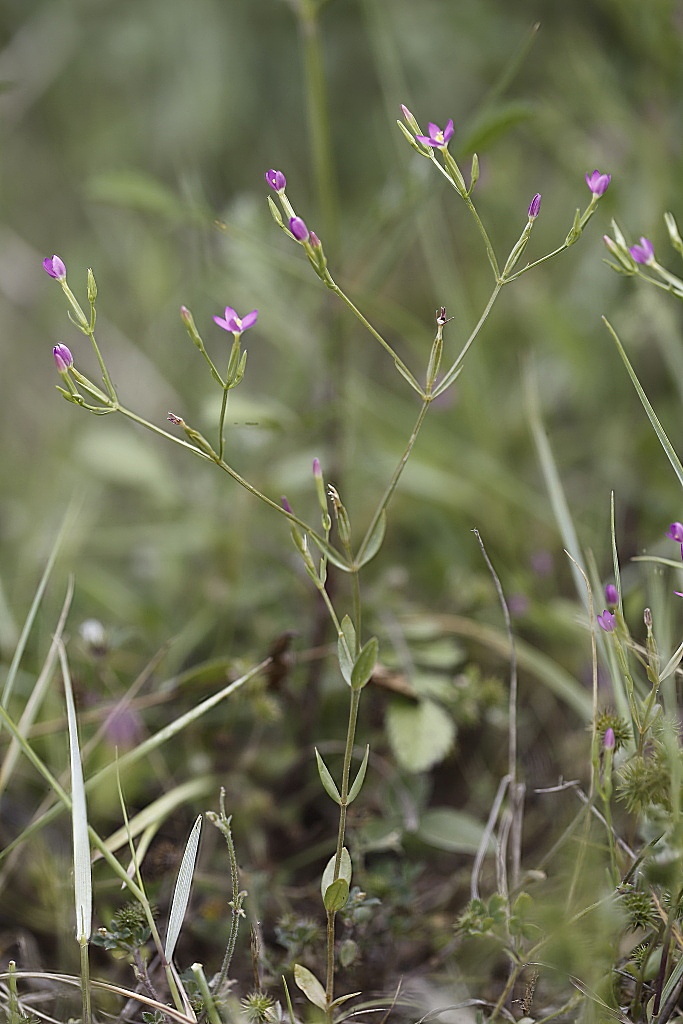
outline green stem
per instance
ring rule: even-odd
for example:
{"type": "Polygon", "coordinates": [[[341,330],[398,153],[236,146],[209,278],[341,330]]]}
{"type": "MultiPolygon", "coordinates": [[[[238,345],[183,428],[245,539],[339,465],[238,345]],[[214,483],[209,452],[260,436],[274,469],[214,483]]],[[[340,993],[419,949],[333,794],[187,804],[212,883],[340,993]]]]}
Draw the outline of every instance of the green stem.
{"type": "Polygon", "coordinates": [[[468,351],[475,340],[488,317],[493,306],[505,282],[498,281],[495,286],[484,310],[480,318],[458,356],[432,394],[432,398],[435,398],[447,390],[456,378],[460,370],[461,365],[468,351]]]}
{"type": "Polygon", "coordinates": [[[80,955],[81,971],[80,976],[82,996],[82,1024],[91,1024],[92,1016],[89,965],[89,948],[87,939],[80,939],[80,955]]]}
{"type": "Polygon", "coordinates": [[[228,395],[228,388],[224,387],[223,392],[221,408],[219,420],[219,459],[222,460],[223,458],[225,442],[224,435],[224,424],[227,407],[228,395]]]}
{"type": "MultiPolygon", "coordinates": [[[[351,690],[351,698],[342,776],[340,812],[334,870],[334,881],[339,877],[342,853],[344,846],[347,806],[349,787],[350,769],[356,730],[360,700],[362,690],[351,690]]],[[[327,940],[326,1013],[327,1019],[331,1022],[331,1007],[334,997],[334,956],[335,914],[328,911],[327,916],[327,940]]]]}
{"type": "Polygon", "coordinates": [[[424,399],[423,404],[404,452],[389,482],[382,498],[376,509],[354,561],[356,565],[360,563],[368,543],[383,513],[386,509],[396,489],[398,483],[412,451],[425,418],[432,399],[429,397],[424,399]]]}

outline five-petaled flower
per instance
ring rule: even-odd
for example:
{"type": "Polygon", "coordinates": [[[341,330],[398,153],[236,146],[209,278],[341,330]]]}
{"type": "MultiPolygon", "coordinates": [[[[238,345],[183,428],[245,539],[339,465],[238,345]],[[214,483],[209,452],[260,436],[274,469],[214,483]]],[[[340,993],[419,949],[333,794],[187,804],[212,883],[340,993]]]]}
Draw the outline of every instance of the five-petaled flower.
{"type": "Polygon", "coordinates": [[[302,218],[295,216],[289,219],[289,230],[297,241],[302,242],[308,241],[310,237],[310,234],[306,225],[302,218]]]}
{"type": "Polygon", "coordinates": [[[265,178],[270,187],[277,192],[284,192],[286,185],[286,178],[282,171],[274,169],[269,169],[265,174],[265,178]]]}
{"type": "Polygon", "coordinates": [[[603,195],[607,189],[611,181],[611,174],[603,173],[596,169],[590,174],[587,172],[585,176],[587,185],[592,193],[598,197],[603,195]]]}
{"type": "Polygon", "coordinates": [[[614,584],[607,584],[605,588],[605,597],[608,605],[615,606],[619,603],[619,597],[617,589],[614,584]]]}
{"type": "Polygon", "coordinates": [[[60,281],[66,280],[66,268],[64,263],[59,256],[54,255],[51,257],[46,257],[43,261],[43,268],[48,274],[50,276],[60,281]]]}
{"type": "Polygon", "coordinates": [[[73,357],[69,348],[64,344],[61,343],[53,347],[53,355],[56,367],[59,373],[66,373],[73,365],[73,357]]]}
{"type": "Polygon", "coordinates": [[[616,616],[610,610],[605,609],[602,614],[597,615],[597,620],[602,629],[608,632],[612,632],[616,626],[616,616]]]}
{"type": "Polygon", "coordinates": [[[655,261],[653,245],[648,238],[641,237],[639,243],[630,247],[629,252],[636,263],[643,264],[653,264],[655,261]]]}
{"type": "Polygon", "coordinates": [[[234,334],[238,335],[255,324],[258,316],[258,310],[253,310],[241,319],[232,307],[225,307],[225,319],[214,315],[213,319],[221,328],[234,334]]]}
{"type": "Polygon", "coordinates": [[[454,123],[451,118],[443,130],[436,124],[430,122],[428,125],[429,135],[415,135],[416,140],[434,148],[445,149],[454,132],[454,123]]]}

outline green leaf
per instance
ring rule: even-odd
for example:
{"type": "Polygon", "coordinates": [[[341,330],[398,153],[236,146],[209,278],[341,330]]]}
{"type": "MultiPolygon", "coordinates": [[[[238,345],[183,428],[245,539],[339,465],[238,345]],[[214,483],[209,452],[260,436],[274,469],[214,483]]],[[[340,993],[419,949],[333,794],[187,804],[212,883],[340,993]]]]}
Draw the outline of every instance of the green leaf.
{"type": "Polygon", "coordinates": [[[359,552],[359,557],[356,563],[358,568],[364,566],[373,559],[381,547],[386,531],[386,513],[383,509],[370,534],[364,542],[359,552]]]}
{"type": "Polygon", "coordinates": [[[343,909],[348,900],[349,892],[349,885],[344,879],[339,878],[330,885],[325,891],[323,898],[323,902],[326,910],[331,913],[335,913],[343,909]]]}
{"type": "Polygon", "coordinates": [[[185,915],[190,895],[193,874],[199,846],[199,842],[202,824],[202,816],[198,815],[188,838],[176,881],[168,922],[166,940],[164,948],[164,955],[167,961],[171,962],[185,915]]]}
{"type": "Polygon", "coordinates": [[[355,627],[349,615],[348,614],[343,617],[341,624],[341,627],[351,658],[355,660],[357,653],[357,639],[355,627]]]}
{"type": "MultiPolygon", "coordinates": [[[[339,873],[338,877],[344,880],[349,888],[351,883],[352,875],[352,864],[348,850],[344,847],[341,854],[339,873]]],[[[321,894],[324,900],[326,892],[335,880],[334,875],[334,871],[336,855],[333,855],[328,862],[324,870],[321,881],[321,894]]]]}
{"type": "Polygon", "coordinates": [[[365,754],[357,775],[349,791],[347,799],[347,805],[353,801],[359,793],[364,781],[368,763],[370,748],[367,744],[365,754]]]}
{"type": "Polygon", "coordinates": [[[337,997],[331,1004],[331,1008],[342,1005],[345,1002],[362,994],[361,992],[353,992],[337,997]]]}
{"type": "Polygon", "coordinates": [[[373,673],[377,661],[378,653],[378,641],[376,637],[372,637],[367,642],[362,649],[354,664],[351,676],[351,687],[355,690],[360,690],[367,684],[373,673]]]}
{"type": "Polygon", "coordinates": [[[315,753],[319,775],[324,789],[334,802],[341,806],[341,797],[337,787],[318,750],[315,747],[315,753]]]}
{"type": "MultiPolygon", "coordinates": [[[[433,808],[425,812],[421,817],[416,835],[424,842],[431,846],[444,851],[471,854],[476,853],[480,846],[485,829],[485,825],[469,814],[449,808],[433,808]]],[[[492,838],[489,843],[488,852],[493,852],[494,844],[492,838]]]]}
{"type": "Polygon", "coordinates": [[[422,390],[410,371],[406,369],[395,359],[395,365],[400,374],[407,380],[410,385],[418,394],[422,395],[422,390]]]}
{"type": "Polygon", "coordinates": [[[401,767],[412,772],[426,771],[444,758],[451,748],[455,738],[456,732],[453,720],[438,704],[429,700],[422,700],[417,703],[401,698],[396,698],[389,703],[387,710],[386,723],[390,743],[395,756],[401,767]]]}
{"type": "Polygon", "coordinates": [[[683,467],[657,416],[646,395],[619,339],[611,325],[603,316],[603,321],[612,335],[623,362],[653,427],[661,446],[668,458],[678,478],[679,482],[683,487],[683,467]]]}
{"type": "Polygon", "coordinates": [[[295,982],[300,989],[313,1004],[324,1010],[326,1009],[326,998],[325,991],[322,985],[310,970],[299,964],[295,964],[294,969],[294,976],[295,982]]]}

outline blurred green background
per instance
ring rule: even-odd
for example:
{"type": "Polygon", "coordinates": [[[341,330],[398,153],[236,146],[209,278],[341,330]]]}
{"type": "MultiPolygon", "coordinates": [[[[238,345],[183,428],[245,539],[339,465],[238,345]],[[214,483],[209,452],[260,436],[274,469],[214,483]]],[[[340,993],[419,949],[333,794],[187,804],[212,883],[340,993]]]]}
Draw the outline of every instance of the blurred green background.
{"type": "MultiPolygon", "coordinates": [[[[580,243],[503,292],[452,393],[432,410],[390,512],[386,543],[364,577],[368,628],[381,634],[383,659],[400,664],[406,614],[420,616],[439,636],[463,633],[462,620],[500,626],[500,606],[471,528],[478,527],[513,607],[517,632],[586,685],[590,650],[529,427],[529,383],[535,381],[544,422],[583,548],[593,550],[603,577],[610,576],[609,494],[615,491],[621,557],[661,547],[666,525],[681,516],[677,487],[599,316],[613,321],[675,445],[678,441],[683,370],[680,314],[672,299],[609,271],[601,238],[615,216],[633,242],[644,233],[673,270],[661,217],[666,209],[680,216],[683,11],[665,0],[595,0],[565,4],[525,0],[330,0],[318,11],[319,53],[327,97],[327,127],[310,123],[312,33],[303,0],[5,0],[1,10],[0,421],[0,647],[7,662],[66,510],[74,514],[29,648],[36,664],[46,650],[69,572],[76,576],[71,628],[82,687],[90,702],[121,693],[162,644],[175,639],[162,667],[165,677],[214,656],[251,666],[285,630],[296,634],[288,695],[261,693],[261,708],[243,709],[252,753],[268,735],[274,773],[319,740],[343,735],[343,704],[314,705],[306,723],[290,724],[295,704],[338,687],[334,659],[318,656],[331,636],[282,522],[212,468],[122,420],[90,417],[59,398],[50,350],[59,341],[72,347],[78,366],[95,373],[86,341],[68,322],[61,290],[42,271],[41,258],[58,252],[83,303],[88,266],[98,279],[98,339],[123,402],[163,427],[168,409],[210,432],[220,400],[178,317],[180,304],[188,305],[216,362],[227,356],[226,335],[211,321],[228,303],[242,314],[258,307],[259,323],[244,336],[250,362],[228,416],[227,458],[276,501],[284,493],[304,519],[318,517],[310,469],[315,454],[340,491],[360,537],[409,436],[419,407],[389,358],[322,286],[268,214],[265,169],[282,169],[297,213],[322,237],[332,274],[420,377],[426,366],[437,305],[448,309],[447,350],[453,357],[478,319],[492,285],[482,246],[456,195],[409,147],[394,124],[404,102],[422,123],[456,121],[452,151],[466,171],[475,149],[482,168],[474,199],[502,260],[522,230],[533,193],[544,197],[527,256],[534,259],[562,243],[577,208],[588,204],[585,171],[611,171],[612,183],[580,243]],[[112,645],[106,672],[77,642],[79,622],[100,620],[112,645]],[[331,168],[323,200],[314,160],[328,133],[331,168]]],[[[505,732],[474,734],[451,758],[440,799],[486,814],[505,732]]],[[[175,750],[154,784],[191,775],[201,748],[222,780],[239,752],[226,709],[216,727],[175,750]]],[[[528,750],[557,723],[557,706],[536,672],[522,677],[528,750]]],[[[505,685],[505,657],[483,644],[443,654],[444,672],[466,662],[505,685]]],[[[627,611],[641,615],[646,573],[626,571],[627,611]]],[[[334,588],[344,611],[344,579],[334,588]]]]}

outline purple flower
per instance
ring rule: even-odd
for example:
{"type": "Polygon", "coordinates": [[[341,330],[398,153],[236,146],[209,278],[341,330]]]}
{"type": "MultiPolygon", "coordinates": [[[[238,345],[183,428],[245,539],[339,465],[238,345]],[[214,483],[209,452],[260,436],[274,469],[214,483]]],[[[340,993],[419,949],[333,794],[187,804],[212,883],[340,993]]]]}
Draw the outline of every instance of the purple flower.
{"type": "Polygon", "coordinates": [[[633,259],[640,264],[652,264],[655,262],[653,245],[648,238],[641,237],[639,243],[629,248],[629,251],[633,259]]]}
{"type": "Polygon", "coordinates": [[[608,584],[605,588],[605,594],[606,600],[608,605],[612,606],[616,606],[619,601],[619,597],[617,589],[614,584],[608,584]]]}
{"type": "Polygon", "coordinates": [[[61,281],[66,280],[66,268],[64,263],[59,256],[55,255],[51,257],[46,257],[43,261],[43,268],[51,277],[61,281]]]}
{"type": "Polygon", "coordinates": [[[597,615],[597,620],[602,629],[608,632],[612,632],[616,626],[616,617],[612,612],[607,609],[605,609],[602,614],[597,615]]]}
{"type": "Polygon", "coordinates": [[[314,477],[318,479],[322,479],[322,472],[321,465],[319,459],[315,457],[312,464],[313,473],[314,477]]]}
{"type": "Polygon", "coordinates": [[[280,170],[270,169],[265,174],[265,178],[270,187],[277,192],[284,192],[286,185],[286,180],[285,176],[280,170]]]}
{"type": "Polygon", "coordinates": [[[232,307],[225,307],[225,319],[214,315],[213,319],[220,327],[234,334],[240,334],[252,326],[256,322],[258,315],[258,310],[254,310],[247,314],[244,318],[240,318],[232,307]]]}
{"type": "Polygon", "coordinates": [[[612,727],[608,727],[605,731],[603,739],[603,746],[605,750],[610,751],[614,750],[615,746],[615,735],[614,731],[612,727]]]}
{"type": "Polygon", "coordinates": [[[454,121],[450,119],[443,131],[435,124],[430,122],[428,126],[429,136],[419,135],[415,136],[416,140],[434,148],[445,149],[454,132],[454,121]]]}
{"type": "Polygon", "coordinates": [[[284,511],[291,515],[293,513],[292,508],[286,496],[282,495],[281,498],[281,504],[284,511]]]}
{"type": "Polygon", "coordinates": [[[56,367],[59,373],[64,373],[73,366],[73,357],[71,352],[65,344],[58,344],[53,349],[53,355],[56,367]]]}
{"type": "Polygon", "coordinates": [[[666,534],[667,537],[679,543],[683,543],[683,523],[679,522],[672,522],[666,534]]]}
{"type": "Polygon", "coordinates": [[[302,218],[296,216],[289,219],[289,230],[297,241],[302,242],[309,240],[310,235],[305,223],[302,218]]]}
{"type": "Polygon", "coordinates": [[[538,215],[540,211],[541,201],[541,194],[536,193],[532,199],[529,206],[528,211],[528,216],[530,220],[534,220],[538,215]]]}
{"type": "Polygon", "coordinates": [[[610,184],[611,178],[611,174],[602,173],[596,169],[591,174],[587,173],[585,176],[587,185],[592,193],[599,197],[604,194],[610,184]]]}

